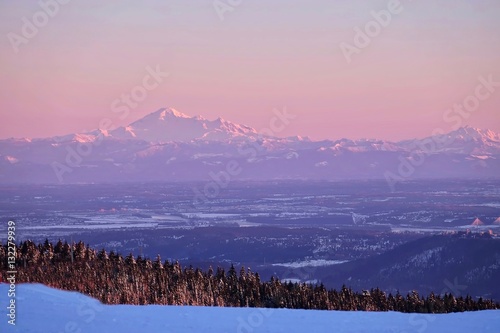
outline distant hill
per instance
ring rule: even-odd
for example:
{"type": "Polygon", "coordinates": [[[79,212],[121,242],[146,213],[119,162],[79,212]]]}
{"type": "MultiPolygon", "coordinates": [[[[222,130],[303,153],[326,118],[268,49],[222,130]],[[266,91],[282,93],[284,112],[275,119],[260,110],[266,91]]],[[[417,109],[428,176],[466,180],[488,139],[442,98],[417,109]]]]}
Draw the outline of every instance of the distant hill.
{"type": "Polygon", "coordinates": [[[500,239],[493,239],[487,235],[481,236],[477,234],[468,235],[463,234],[451,236],[435,236],[423,238],[407,243],[380,255],[370,258],[337,265],[332,268],[320,268],[317,275],[324,277],[322,281],[329,286],[338,286],[344,283],[355,289],[364,289],[377,286],[383,290],[394,292],[398,290],[403,293],[416,289],[419,293],[438,292],[451,292],[456,296],[469,294],[473,297],[484,297],[500,300],[500,287],[498,283],[500,279],[500,239]]]}

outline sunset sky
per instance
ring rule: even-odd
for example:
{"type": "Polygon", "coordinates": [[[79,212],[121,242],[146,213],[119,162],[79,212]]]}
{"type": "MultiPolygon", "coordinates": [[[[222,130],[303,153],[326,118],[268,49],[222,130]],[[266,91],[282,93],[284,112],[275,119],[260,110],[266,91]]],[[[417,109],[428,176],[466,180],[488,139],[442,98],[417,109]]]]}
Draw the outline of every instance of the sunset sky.
{"type": "MultiPolygon", "coordinates": [[[[391,14],[390,22],[373,33],[368,46],[359,48],[348,63],[340,47],[343,42],[354,46],[355,26],[364,30],[367,23],[374,20],[371,12],[387,11],[391,1],[366,0],[338,1],[257,0],[131,1],[60,0],[60,4],[52,18],[45,14],[38,1],[0,1],[0,113],[0,138],[19,137],[44,137],[96,129],[103,118],[110,118],[116,126],[125,125],[162,107],[169,106],[189,115],[201,115],[209,119],[220,117],[260,129],[268,127],[274,108],[285,109],[298,117],[278,136],[301,135],[315,139],[362,138],[399,139],[429,136],[436,127],[449,132],[456,123],[500,131],[500,83],[482,100],[477,108],[465,116],[449,113],[446,121],[446,110],[476,94],[479,77],[500,81],[500,0],[449,0],[419,1],[401,0],[397,14],[391,14]],[[142,85],[148,69],[157,67],[170,74],[122,119],[113,111],[112,102],[142,85]],[[40,25],[38,32],[26,38],[26,23],[36,19],[40,25]]],[[[52,4],[57,0],[41,0],[52,4]]]]}

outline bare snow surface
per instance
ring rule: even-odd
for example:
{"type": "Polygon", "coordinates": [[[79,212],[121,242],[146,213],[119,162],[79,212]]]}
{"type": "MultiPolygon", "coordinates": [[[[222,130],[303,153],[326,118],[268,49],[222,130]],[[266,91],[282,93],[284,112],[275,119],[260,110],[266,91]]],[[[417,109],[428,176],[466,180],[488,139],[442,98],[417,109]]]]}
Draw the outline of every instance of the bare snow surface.
{"type": "Polygon", "coordinates": [[[37,284],[22,284],[16,286],[16,326],[8,324],[7,307],[9,300],[7,296],[9,287],[5,284],[0,284],[0,305],[3,312],[0,323],[0,332],[21,332],[25,333],[36,332],[50,333],[103,332],[183,332],[187,333],[220,332],[251,333],[272,332],[309,332],[319,333],[324,332],[349,333],[378,332],[390,333],[475,332],[500,332],[500,311],[487,311],[439,315],[404,314],[392,312],[385,313],[369,312],[314,311],[300,310],[240,308],[195,307],[183,306],[114,306],[102,305],[98,301],[74,292],[65,292],[37,284]]]}

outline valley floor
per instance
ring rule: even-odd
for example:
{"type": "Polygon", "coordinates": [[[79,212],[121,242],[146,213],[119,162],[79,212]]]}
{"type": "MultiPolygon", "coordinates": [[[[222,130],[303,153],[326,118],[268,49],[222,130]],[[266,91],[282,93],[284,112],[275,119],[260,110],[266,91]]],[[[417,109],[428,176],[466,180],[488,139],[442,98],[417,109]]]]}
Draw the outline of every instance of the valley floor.
{"type": "Polygon", "coordinates": [[[104,305],[93,299],[74,292],[61,291],[37,284],[22,284],[16,286],[16,317],[15,326],[8,323],[9,285],[1,283],[0,288],[0,308],[3,312],[0,323],[0,332],[21,332],[25,333],[46,332],[95,332],[136,332],[143,330],[150,332],[194,332],[198,333],[211,332],[257,333],[266,332],[354,332],[359,333],[368,332],[372,333],[421,332],[429,333],[436,332],[498,332],[500,328],[500,310],[433,315],[406,314],[391,312],[353,312],[241,308],[221,308],[169,306],[129,306],[125,305],[113,306],[104,305]]]}

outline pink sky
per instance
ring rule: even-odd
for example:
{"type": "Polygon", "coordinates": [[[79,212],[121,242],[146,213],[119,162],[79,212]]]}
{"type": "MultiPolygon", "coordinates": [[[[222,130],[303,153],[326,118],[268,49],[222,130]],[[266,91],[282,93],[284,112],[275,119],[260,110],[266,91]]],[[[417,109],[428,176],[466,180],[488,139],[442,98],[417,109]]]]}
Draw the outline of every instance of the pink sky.
{"type": "MultiPolygon", "coordinates": [[[[297,117],[279,136],[302,135],[317,139],[360,138],[364,137],[394,140],[430,135],[435,127],[452,131],[452,124],[443,119],[446,110],[474,93],[480,76],[500,81],[500,2],[492,0],[401,1],[401,12],[393,15],[390,23],[347,63],[339,46],[343,42],[353,44],[354,26],[362,27],[373,18],[369,12],[385,10],[390,1],[243,1],[220,19],[211,1],[123,1],[113,4],[91,1],[69,1],[26,43],[20,45],[17,54],[9,40],[9,32],[22,36],[23,16],[29,20],[42,9],[38,3],[0,2],[0,86],[0,138],[17,137],[43,137],[95,129],[102,118],[110,118],[116,126],[127,124],[161,107],[170,106],[184,113],[212,119],[218,116],[259,129],[269,126],[273,108],[285,108],[297,117]],[[111,103],[142,83],[147,67],[157,66],[171,74],[122,120],[112,111],[111,103]]],[[[461,116],[461,124],[500,131],[500,86],[467,117],[461,116]]]]}

